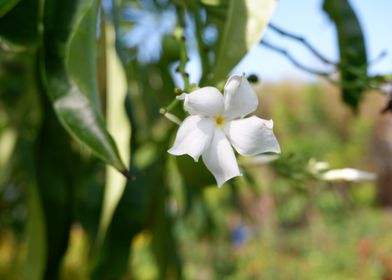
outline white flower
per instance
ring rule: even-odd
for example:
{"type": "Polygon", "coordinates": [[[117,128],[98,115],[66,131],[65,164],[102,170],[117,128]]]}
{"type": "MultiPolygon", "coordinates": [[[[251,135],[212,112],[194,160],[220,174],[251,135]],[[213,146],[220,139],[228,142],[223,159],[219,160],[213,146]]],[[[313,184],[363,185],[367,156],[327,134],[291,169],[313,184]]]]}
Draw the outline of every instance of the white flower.
{"type": "Polygon", "coordinates": [[[345,168],[341,169],[338,169],[330,170],[326,172],[322,175],[322,179],[326,181],[341,181],[354,182],[369,181],[373,181],[377,179],[377,175],[376,174],[360,170],[351,168],[345,168]]]}
{"type": "Polygon", "coordinates": [[[215,87],[203,87],[188,94],[184,93],[176,98],[184,100],[184,109],[191,114],[182,123],[178,131],[172,148],[168,152],[174,155],[180,155],[189,154],[196,162],[201,155],[206,166],[214,176],[219,187],[225,182],[233,177],[241,175],[234,152],[231,146],[233,146],[240,155],[251,156],[261,153],[270,152],[280,153],[280,147],[272,131],[273,125],[272,120],[266,120],[253,116],[244,119],[247,114],[254,112],[258,106],[257,96],[244,76],[232,75],[225,85],[223,96],[215,87]]]}

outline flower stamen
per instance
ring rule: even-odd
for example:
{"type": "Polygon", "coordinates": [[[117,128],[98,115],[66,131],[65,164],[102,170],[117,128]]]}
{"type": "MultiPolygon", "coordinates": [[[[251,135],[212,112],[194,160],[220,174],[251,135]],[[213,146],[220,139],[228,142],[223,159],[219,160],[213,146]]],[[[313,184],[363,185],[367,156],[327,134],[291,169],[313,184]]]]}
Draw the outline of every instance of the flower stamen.
{"type": "Polygon", "coordinates": [[[216,118],[215,116],[215,121],[216,125],[220,126],[224,124],[224,118],[221,116],[217,116],[216,118]]]}

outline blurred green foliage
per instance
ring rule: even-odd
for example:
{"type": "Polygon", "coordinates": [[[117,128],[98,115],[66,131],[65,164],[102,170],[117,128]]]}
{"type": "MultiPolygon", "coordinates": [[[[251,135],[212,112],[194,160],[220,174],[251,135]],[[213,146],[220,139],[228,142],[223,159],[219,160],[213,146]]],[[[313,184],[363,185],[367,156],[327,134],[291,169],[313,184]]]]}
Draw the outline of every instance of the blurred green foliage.
{"type": "MultiPolygon", "coordinates": [[[[283,152],[282,156],[268,166],[241,161],[244,175],[219,190],[205,167],[185,157],[173,158],[167,152],[177,127],[160,113],[170,108],[170,112],[183,119],[185,112],[174,100],[179,91],[188,91],[197,86],[190,84],[186,66],[192,51],[200,58],[202,71],[200,85],[221,86],[226,76],[260,38],[275,4],[274,0],[256,1],[122,1],[72,0],[66,1],[6,0],[0,7],[0,279],[285,279],[289,278],[322,279],[330,276],[334,279],[375,279],[391,275],[389,246],[391,241],[386,234],[390,226],[387,215],[372,208],[374,192],[372,184],[326,183],[311,168],[312,161],[329,161],[333,168],[352,166],[368,168],[365,148],[368,144],[373,117],[360,111],[356,119],[341,103],[336,89],[316,84],[297,87],[291,83],[265,87],[258,93],[264,99],[262,115],[272,118],[283,152]],[[121,61],[120,70],[127,80],[126,98],[120,102],[127,112],[127,124],[131,131],[129,142],[130,160],[124,164],[117,149],[120,142],[109,134],[105,121],[108,116],[108,87],[108,50],[115,48],[121,61]],[[106,229],[103,225],[105,192],[114,188],[125,189],[120,200],[112,204],[114,211],[106,229]],[[125,185],[107,186],[106,163],[129,177],[125,185]],[[138,57],[138,49],[158,52],[157,60],[141,61],[138,57]],[[173,30],[162,29],[166,13],[175,18],[173,30]],[[108,40],[110,30],[115,30],[115,43],[108,40]],[[152,37],[154,49],[147,47],[152,37]]],[[[347,88],[346,82],[366,81],[366,70],[343,72],[366,64],[365,50],[360,48],[360,54],[344,56],[352,40],[362,44],[361,29],[356,25],[355,34],[346,34],[344,18],[332,16],[343,12],[350,14],[349,21],[356,16],[345,1],[345,7],[326,7],[338,30],[341,54],[343,100],[356,108],[366,87],[347,88]]],[[[377,103],[368,106],[378,112],[377,103]]]]}

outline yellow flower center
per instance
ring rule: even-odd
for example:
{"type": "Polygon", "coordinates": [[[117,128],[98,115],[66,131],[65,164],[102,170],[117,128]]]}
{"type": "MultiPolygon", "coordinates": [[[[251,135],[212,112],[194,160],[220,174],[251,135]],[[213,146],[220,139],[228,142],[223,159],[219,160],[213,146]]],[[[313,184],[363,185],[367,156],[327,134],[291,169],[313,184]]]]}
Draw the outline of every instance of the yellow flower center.
{"type": "Polygon", "coordinates": [[[215,121],[216,125],[220,126],[224,124],[224,118],[221,116],[217,116],[216,118],[215,116],[215,121]]]}

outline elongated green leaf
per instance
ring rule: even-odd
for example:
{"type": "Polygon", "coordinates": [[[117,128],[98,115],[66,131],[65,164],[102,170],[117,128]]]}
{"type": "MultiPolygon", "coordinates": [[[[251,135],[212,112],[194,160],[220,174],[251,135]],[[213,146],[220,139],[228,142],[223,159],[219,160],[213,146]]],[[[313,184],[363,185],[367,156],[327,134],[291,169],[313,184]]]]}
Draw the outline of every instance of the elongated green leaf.
{"type": "Polygon", "coordinates": [[[5,0],[4,4],[0,4],[0,43],[5,40],[6,42],[21,46],[29,46],[37,44],[38,40],[38,20],[39,0],[9,1],[5,0]]]}
{"type": "Polygon", "coordinates": [[[324,0],[323,8],[330,18],[336,27],[340,57],[340,62],[339,66],[340,70],[342,86],[342,98],[344,102],[355,110],[359,103],[366,88],[367,70],[367,57],[365,43],[363,33],[357,17],[354,11],[347,0],[324,0]]]}
{"type": "Polygon", "coordinates": [[[80,1],[76,0],[59,1],[55,0],[45,0],[44,19],[44,62],[43,73],[48,92],[56,112],[62,124],[73,137],[90,148],[94,153],[104,161],[122,172],[126,172],[126,168],[121,159],[114,141],[105,128],[104,121],[98,105],[98,95],[96,83],[95,55],[96,43],[95,37],[96,31],[97,1],[93,0],[80,1]]]}
{"type": "Polygon", "coordinates": [[[226,14],[224,20],[219,24],[220,28],[219,43],[217,47],[216,57],[217,57],[214,70],[214,81],[219,81],[225,78],[235,65],[237,65],[247,52],[260,41],[262,34],[266,27],[276,4],[276,0],[229,0],[227,3],[226,14]]]}

